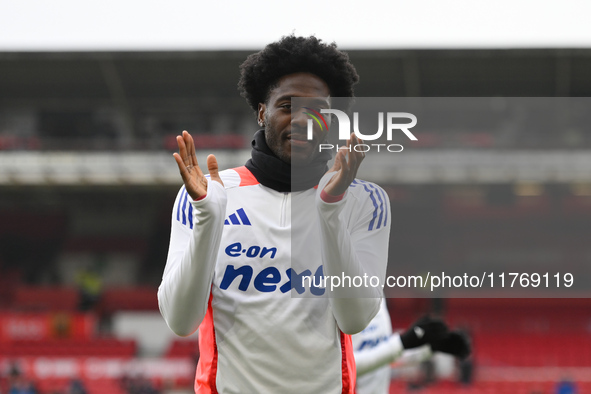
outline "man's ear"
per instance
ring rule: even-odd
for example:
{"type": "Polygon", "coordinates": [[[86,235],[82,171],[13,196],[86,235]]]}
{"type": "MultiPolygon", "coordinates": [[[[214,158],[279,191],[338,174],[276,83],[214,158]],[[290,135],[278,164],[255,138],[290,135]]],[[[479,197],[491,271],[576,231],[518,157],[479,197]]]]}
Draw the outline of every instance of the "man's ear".
{"type": "Polygon", "coordinates": [[[259,103],[258,106],[257,121],[260,127],[261,126],[265,126],[265,122],[266,106],[264,103],[259,103]]]}

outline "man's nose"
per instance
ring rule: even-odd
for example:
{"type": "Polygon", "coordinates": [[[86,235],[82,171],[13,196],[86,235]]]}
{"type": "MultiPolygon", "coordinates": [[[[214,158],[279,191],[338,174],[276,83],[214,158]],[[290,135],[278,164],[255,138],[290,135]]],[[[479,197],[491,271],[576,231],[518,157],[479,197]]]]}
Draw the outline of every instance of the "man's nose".
{"type": "Polygon", "coordinates": [[[292,108],[292,114],[291,123],[292,127],[296,127],[305,128],[307,127],[307,122],[309,118],[305,113],[305,109],[303,108],[296,109],[292,108]]]}

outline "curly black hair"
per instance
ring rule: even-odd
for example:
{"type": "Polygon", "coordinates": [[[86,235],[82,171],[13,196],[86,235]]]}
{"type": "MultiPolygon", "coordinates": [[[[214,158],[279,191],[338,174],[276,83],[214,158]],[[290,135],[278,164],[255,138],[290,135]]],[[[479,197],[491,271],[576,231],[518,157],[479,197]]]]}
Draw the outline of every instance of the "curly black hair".
{"type": "Polygon", "coordinates": [[[259,103],[266,103],[270,92],[274,88],[281,77],[298,72],[309,72],[319,77],[327,83],[333,97],[354,97],[353,86],[358,82],[359,77],[347,54],[337,49],[336,43],[328,44],[313,36],[309,37],[297,37],[292,34],[266,46],[262,51],[250,55],[240,67],[241,75],[238,85],[239,91],[253,109],[257,111],[259,103]]]}

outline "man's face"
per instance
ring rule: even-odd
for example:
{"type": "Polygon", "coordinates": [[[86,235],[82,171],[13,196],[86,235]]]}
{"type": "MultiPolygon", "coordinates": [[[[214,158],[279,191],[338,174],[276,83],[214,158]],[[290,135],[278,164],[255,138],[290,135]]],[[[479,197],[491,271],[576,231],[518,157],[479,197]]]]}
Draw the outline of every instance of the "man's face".
{"type": "Polygon", "coordinates": [[[291,108],[291,97],[312,98],[306,105],[316,109],[330,108],[330,91],[327,84],[314,74],[306,73],[294,73],[282,77],[275,88],[270,91],[269,98],[266,104],[259,104],[258,118],[265,123],[265,136],[267,144],[274,154],[286,163],[290,163],[305,164],[312,160],[319,151],[319,146],[326,138],[327,130],[321,130],[315,123],[312,141],[307,140],[307,122],[309,118],[305,113],[307,109],[301,108],[291,108]]]}

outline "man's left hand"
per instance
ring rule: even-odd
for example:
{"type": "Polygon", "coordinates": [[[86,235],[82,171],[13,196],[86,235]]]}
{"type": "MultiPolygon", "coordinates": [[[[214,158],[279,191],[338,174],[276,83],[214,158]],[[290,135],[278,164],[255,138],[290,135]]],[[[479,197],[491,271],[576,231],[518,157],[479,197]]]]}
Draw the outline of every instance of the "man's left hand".
{"type": "Polygon", "coordinates": [[[337,153],[333,167],[328,171],[330,172],[337,171],[337,173],[333,176],[324,189],[326,193],[332,196],[339,196],[344,194],[355,178],[359,167],[365,156],[365,152],[359,152],[355,150],[356,146],[364,142],[356,136],[355,133],[351,133],[350,139],[347,142],[346,148],[342,146],[337,153]]]}
{"type": "Polygon", "coordinates": [[[442,338],[434,341],[430,344],[433,351],[438,351],[450,354],[455,356],[461,359],[464,359],[470,355],[471,351],[471,347],[470,340],[467,334],[461,331],[451,331],[446,335],[442,338]]]}

